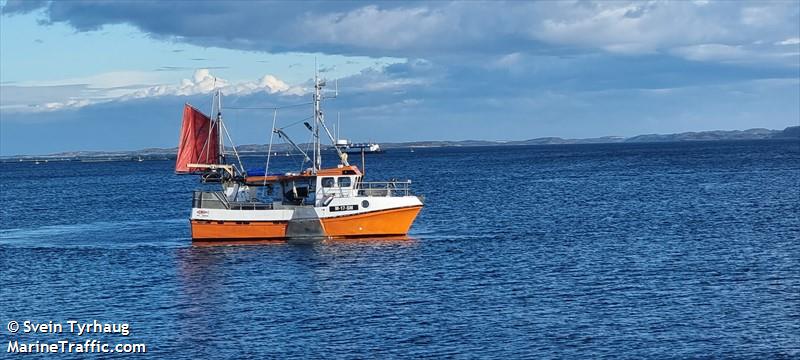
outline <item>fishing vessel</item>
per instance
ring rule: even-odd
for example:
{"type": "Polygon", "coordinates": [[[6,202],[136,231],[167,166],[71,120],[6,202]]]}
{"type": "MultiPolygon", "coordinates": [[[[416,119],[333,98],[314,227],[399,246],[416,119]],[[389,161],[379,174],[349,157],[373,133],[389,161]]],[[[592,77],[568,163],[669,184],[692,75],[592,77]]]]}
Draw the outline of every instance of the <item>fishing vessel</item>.
{"type": "Polygon", "coordinates": [[[204,183],[220,184],[219,191],[194,190],[190,220],[192,239],[196,241],[313,238],[368,238],[406,235],[423,206],[422,198],[411,193],[411,180],[374,182],[365,181],[363,169],[349,163],[347,154],[336,147],[336,141],[326,125],[322,108],[325,82],[315,75],[313,98],[313,125],[304,123],[312,133],[314,152],[310,156],[280,128],[276,128],[276,116],[273,117],[272,131],[264,170],[245,170],[235,146],[231,147],[234,162],[230,161],[223,140],[223,133],[231,140],[222,117],[221,91],[215,91],[212,108],[213,119],[187,103],[184,107],[183,121],[175,168],[177,174],[198,174],[204,183]],[[311,165],[302,171],[271,173],[269,168],[273,142],[273,134],[285,139],[311,165]],[[338,157],[336,166],[324,168],[322,160],[322,134],[329,138],[338,157]]]}

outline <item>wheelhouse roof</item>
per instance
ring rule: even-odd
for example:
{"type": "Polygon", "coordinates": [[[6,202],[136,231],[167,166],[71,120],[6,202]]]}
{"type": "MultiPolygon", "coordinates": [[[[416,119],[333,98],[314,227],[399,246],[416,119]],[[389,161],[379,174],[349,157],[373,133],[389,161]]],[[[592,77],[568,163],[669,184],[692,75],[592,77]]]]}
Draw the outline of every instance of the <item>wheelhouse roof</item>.
{"type": "Polygon", "coordinates": [[[283,175],[250,176],[245,177],[245,184],[250,185],[262,185],[265,183],[274,183],[278,182],[299,180],[312,178],[318,176],[347,176],[352,175],[361,176],[362,174],[358,167],[353,165],[333,168],[319,169],[315,175],[309,169],[300,173],[290,173],[283,175]]]}

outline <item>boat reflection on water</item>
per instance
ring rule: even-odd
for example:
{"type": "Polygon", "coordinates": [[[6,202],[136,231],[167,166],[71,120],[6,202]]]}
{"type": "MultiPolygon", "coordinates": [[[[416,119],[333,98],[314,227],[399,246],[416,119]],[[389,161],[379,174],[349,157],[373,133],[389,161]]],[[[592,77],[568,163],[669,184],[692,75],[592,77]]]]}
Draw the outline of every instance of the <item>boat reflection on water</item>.
{"type": "MultiPolygon", "coordinates": [[[[321,239],[274,241],[233,241],[193,242],[191,246],[178,249],[176,281],[179,285],[178,291],[168,297],[174,300],[175,314],[172,327],[176,329],[174,345],[164,345],[165,351],[186,351],[185,344],[204,344],[192,348],[194,358],[236,358],[242,348],[231,344],[245,344],[248,351],[255,353],[275,352],[275,344],[262,339],[298,339],[326,326],[330,326],[329,321],[350,321],[334,312],[354,300],[353,294],[363,297],[370,296],[363,284],[400,278],[406,275],[420,241],[406,236],[339,240],[321,239]],[[298,316],[295,309],[308,309],[311,315],[298,316]],[[364,274],[382,277],[367,281],[364,274]],[[246,321],[230,322],[245,315],[246,321]],[[309,320],[304,317],[329,320],[309,320]]],[[[290,357],[304,357],[302,353],[290,357]]]]}

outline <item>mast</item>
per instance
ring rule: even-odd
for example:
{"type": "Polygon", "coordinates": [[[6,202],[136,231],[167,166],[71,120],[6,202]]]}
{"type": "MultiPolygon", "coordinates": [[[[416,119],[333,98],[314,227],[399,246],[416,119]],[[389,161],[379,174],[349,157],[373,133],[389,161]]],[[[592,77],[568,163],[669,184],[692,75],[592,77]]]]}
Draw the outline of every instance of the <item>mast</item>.
{"type": "Polygon", "coordinates": [[[216,116],[217,124],[217,131],[219,138],[218,164],[224,164],[224,139],[222,136],[223,127],[222,129],[222,116],[221,109],[222,105],[221,100],[221,90],[218,89],[216,94],[217,100],[217,112],[216,116]]]}
{"type": "Polygon", "coordinates": [[[321,167],[321,142],[319,134],[320,126],[322,119],[321,100],[322,94],[321,90],[325,83],[319,80],[318,73],[315,68],[315,77],[314,81],[315,85],[314,100],[314,125],[313,129],[314,133],[314,162],[313,171],[314,175],[321,167]]]}
{"type": "MultiPolygon", "coordinates": [[[[343,165],[347,166],[348,164],[345,156],[338,147],[336,143],[338,139],[338,133],[336,139],[324,122],[324,114],[321,108],[321,102],[324,96],[322,88],[326,86],[326,81],[319,78],[318,70],[316,72],[316,59],[315,61],[315,71],[314,84],[315,88],[313,96],[314,112],[314,124],[313,129],[309,127],[313,131],[314,143],[314,165],[312,168],[312,173],[315,174],[321,169],[322,162],[321,155],[321,145],[320,128],[322,128],[330,139],[343,165]]],[[[333,98],[338,97],[338,80],[336,83],[336,94],[333,98]]]]}

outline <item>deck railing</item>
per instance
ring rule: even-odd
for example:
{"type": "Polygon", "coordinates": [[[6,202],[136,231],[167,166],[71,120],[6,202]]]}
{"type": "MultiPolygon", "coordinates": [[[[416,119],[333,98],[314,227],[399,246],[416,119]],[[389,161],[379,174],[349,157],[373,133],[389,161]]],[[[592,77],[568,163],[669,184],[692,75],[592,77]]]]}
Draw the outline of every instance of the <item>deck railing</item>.
{"type": "Polygon", "coordinates": [[[229,202],[223,192],[194,191],[193,196],[193,207],[196,208],[222,209],[241,210],[266,210],[273,209],[273,205],[270,203],[256,202],[229,202]]]}
{"type": "MultiPolygon", "coordinates": [[[[411,180],[403,181],[367,182],[360,182],[356,184],[354,189],[341,190],[335,191],[326,190],[316,195],[319,196],[329,193],[335,196],[353,196],[353,191],[358,196],[366,196],[399,197],[413,195],[411,191],[411,180]],[[344,193],[349,191],[349,195],[344,193]]],[[[219,191],[194,191],[193,196],[193,208],[221,209],[242,210],[264,210],[273,209],[273,203],[255,202],[249,202],[229,201],[223,192],[219,191]]]]}
{"type": "Polygon", "coordinates": [[[411,186],[411,180],[406,180],[402,181],[371,182],[359,182],[356,186],[358,196],[408,196],[412,194],[410,184],[411,186]]]}

